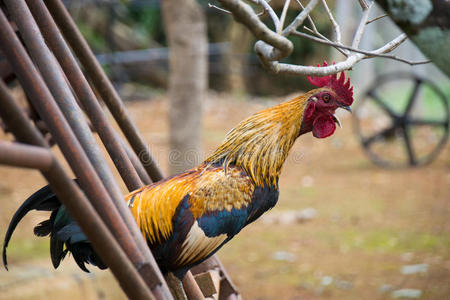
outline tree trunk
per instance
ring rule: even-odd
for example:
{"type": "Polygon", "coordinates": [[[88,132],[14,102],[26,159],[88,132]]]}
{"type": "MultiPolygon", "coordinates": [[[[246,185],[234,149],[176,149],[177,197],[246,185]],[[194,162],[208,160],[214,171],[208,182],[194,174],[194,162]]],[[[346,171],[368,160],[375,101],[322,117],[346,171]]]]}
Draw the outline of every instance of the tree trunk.
{"type": "Polygon", "coordinates": [[[170,135],[170,144],[169,161],[171,174],[179,173],[198,164],[201,158],[202,110],[202,103],[205,96],[207,85],[207,42],[205,16],[202,9],[196,0],[165,0],[161,2],[167,38],[170,50],[169,59],[170,70],[169,83],[169,92],[170,104],[169,113],[170,135]]]}
{"type": "Polygon", "coordinates": [[[231,42],[231,50],[225,55],[225,61],[228,68],[227,85],[231,94],[236,95],[241,95],[245,94],[246,90],[244,67],[248,64],[246,59],[249,49],[251,49],[251,34],[249,30],[241,24],[233,21],[228,26],[228,37],[231,42]]]}
{"type": "Polygon", "coordinates": [[[421,50],[438,67],[448,76],[450,76],[450,55],[448,54],[450,47],[450,2],[446,0],[375,0],[390,16],[394,21],[409,37],[421,50]]]}

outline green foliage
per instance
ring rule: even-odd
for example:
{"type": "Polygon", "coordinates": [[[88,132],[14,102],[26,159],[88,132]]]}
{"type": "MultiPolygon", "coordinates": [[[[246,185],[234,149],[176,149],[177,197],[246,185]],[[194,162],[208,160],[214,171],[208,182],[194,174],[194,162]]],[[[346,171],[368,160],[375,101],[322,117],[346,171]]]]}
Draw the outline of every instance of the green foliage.
{"type": "Polygon", "coordinates": [[[151,6],[145,7],[133,5],[128,5],[128,13],[126,17],[131,24],[134,29],[145,35],[149,36],[153,39],[165,45],[165,39],[163,23],[160,8],[155,6],[151,6]]]}
{"type": "Polygon", "coordinates": [[[84,36],[93,50],[94,52],[99,53],[107,51],[107,47],[105,39],[103,35],[98,31],[88,24],[83,22],[78,22],[78,27],[83,36],[84,36]]]}

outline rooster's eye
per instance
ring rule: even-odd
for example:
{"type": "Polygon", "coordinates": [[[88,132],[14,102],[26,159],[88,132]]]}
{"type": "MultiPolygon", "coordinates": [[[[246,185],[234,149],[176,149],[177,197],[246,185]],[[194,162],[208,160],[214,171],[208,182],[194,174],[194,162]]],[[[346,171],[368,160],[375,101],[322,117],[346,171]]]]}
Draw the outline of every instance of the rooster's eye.
{"type": "Polygon", "coordinates": [[[328,103],[330,99],[330,95],[328,94],[326,94],[322,96],[323,101],[327,103],[327,101],[328,103]]]}

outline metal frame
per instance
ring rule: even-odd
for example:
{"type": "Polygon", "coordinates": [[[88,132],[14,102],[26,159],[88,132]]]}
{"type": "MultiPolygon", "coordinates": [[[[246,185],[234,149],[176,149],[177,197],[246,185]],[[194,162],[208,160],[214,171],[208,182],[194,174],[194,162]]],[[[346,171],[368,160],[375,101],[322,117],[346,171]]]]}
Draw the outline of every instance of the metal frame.
{"type": "MultiPolygon", "coordinates": [[[[90,125],[98,134],[127,188],[131,191],[151,182],[161,180],[164,176],[134,124],[121,100],[64,6],[60,0],[0,0],[0,49],[8,61],[0,66],[0,116],[7,130],[13,134],[19,143],[0,142],[0,163],[25,168],[39,169],[73,217],[78,222],[98,253],[109,267],[127,296],[132,299],[173,299],[167,284],[156,263],[125,202],[118,186],[91,132],[90,125]],[[38,127],[12,97],[3,79],[11,80],[8,68],[14,71],[29,100],[64,155],[80,184],[76,185],[52,153],[49,144],[38,127]],[[97,91],[118,124],[131,148],[112,127],[106,117],[93,89],[97,91]],[[85,70],[92,83],[92,88],[82,72],[81,67],[85,70]],[[91,122],[84,117],[84,112],[91,122]]],[[[239,294],[216,257],[212,257],[199,267],[199,272],[213,269],[220,273],[221,280],[220,299],[239,299],[239,294]]],[[[190,271],[183,281],[189,299],[202,299],[203,296],[190,271]]]]}

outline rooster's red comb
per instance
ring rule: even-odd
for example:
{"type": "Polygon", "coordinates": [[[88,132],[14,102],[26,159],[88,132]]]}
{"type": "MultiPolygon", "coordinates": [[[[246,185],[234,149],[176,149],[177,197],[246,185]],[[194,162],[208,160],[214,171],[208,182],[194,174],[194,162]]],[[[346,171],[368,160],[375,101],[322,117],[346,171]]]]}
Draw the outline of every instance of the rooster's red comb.
{"type": "MultiPolygon", "coordinates": [[[[347,79],[347,82],[345,82],[345,75],[342,71],[338,79],[337,74],[330,75],[322,77],[313,77],[307,76],[310,83],[317,87],[329,87],[339,96],[342,103],[349,106],[353,103],[353,88],[350,83],[350,78],[347,79]]],[[[324,67],[329,66],[325,60],[322,66],[324,67]]],[[[316,66],[320,67],[320,63],[316,66]]]]}

